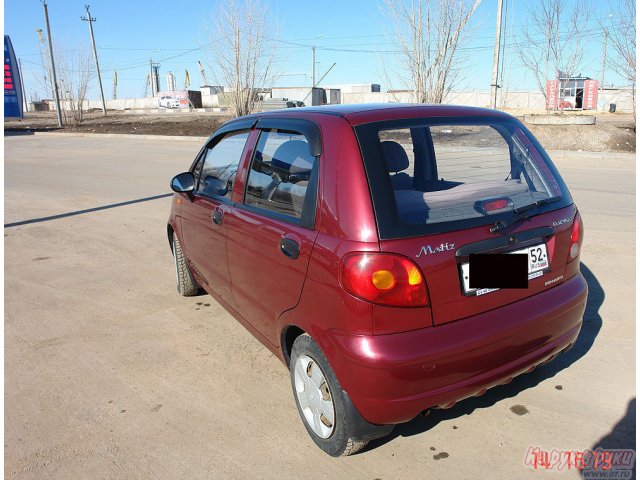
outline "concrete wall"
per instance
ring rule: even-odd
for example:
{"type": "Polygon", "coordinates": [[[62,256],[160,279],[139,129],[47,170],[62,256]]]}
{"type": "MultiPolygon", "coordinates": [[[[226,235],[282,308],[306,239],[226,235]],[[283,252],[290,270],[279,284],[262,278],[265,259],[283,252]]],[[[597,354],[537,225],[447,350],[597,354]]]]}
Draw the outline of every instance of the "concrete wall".
{"type": "MultiPolygon", "coordinates": [[[[498,96],[498,104],[500,108],[539,111],[545,111],[545,97],[540,91],[507,91],[501,90],[498,96]]],[[[355,93],[341,92],[342,103],[391,103],[396,102],[409,103],[414,102],[412,92],[402,91],[400,92],[361,92],[355,93]]],[[[598,107],[600,111],[609,109],[609,103],[616,103],[617,111],[628,112],[633,111],[633,99],[631,90],[615,89],[605,89],[603,94],[599,93],[598,107]]],[[[445,99],[445,103],[481,107],[491,107],[491,95],[489,91],[456,91],[450,93],[445,99]]]]}
{"type": "Polygon", "coordinates": [[[202,97],[202,106],[206,108],[209,107],[216,107],[220,106],[220,96],[219,94],[215,94],[207,95],[203,94],[202,97]]]}
{"type": "Polygon", "coordinates": [[[304,102],[306,106],[317,105],[322,105],[322,99],[323,89],[319,88],[314,89],[313,94],[311,87],[273,87],[271,94],[271,98],[285,98],[291,101],[297,101],[304,102]]]}
{"type": "Polygon", "coordinates": [[[365,83],[367,84],[342,84],[328,85],[322,84],[322,88],[329,89],[338,89],[344,93],[367,93],[380,92],[381,89],[379,84],[365,83]]]}
{"type": "Polygon", "coordinates": [[[629,89],[625,90],[615,89],[605,89],[601,95],[599,91],[598,106],[599,111],[609,111],[609,103],[615,103],[617,111],[629,112],[633,111],[633,107],[634,103],[633,98],[633,92],[629,89]]]}
{"type": "MultiPolygon", "coordinates": [[[[371,92],[371,86],[368,84],[360,86],[350,86],[349,91],[341,90],[339,95],[340,103],[350,104],[371,103],[413,103],[412,92],[407,91],[387,92],[371,92]]],[[[545,111],[545,99],[541,92],[535,91],[510,91],[500,90],[498,97],[499,108],[534,111],[545,111]]],[[[631,90],[619,89],[605,89],[603,94],[599,90],[598,111],[609,110],[609,103],[615,103],[618,112],[633,112],[633,98],[631,90]]],[[[449,93],[444,103],[482,107],[489,107],[491,103],[490,91],[457,91],[449,93]]],[[[107,100],[107,108],[116,110],[135,109],[157,109],[157,98],[146,98],[130,98],[107,100]]],[[[271,96],[275,98],[286,98],[292,101],[305,101],[305,105],[312,105],[310,87],[290,87],[286,88],[273,88],[271,96]]],[[[225,98],[225,94],[221,92],[217,94],[202,95],[202,106],[211,108],[229,106],[229,100],[225,98]]],[[[85,100],[84,105],[85,110],[94,108],[101,109],[102,105],[101,100],[85,100]]],[[[69,109],[68,102],[63,102],[63,109],[69,109]]],[[[321,89],[316,89],[316,94],[321,93],[321,89]]],[[[317,94],[316,102],[322,97],[317,94]]]]}
{"type": "Polygon", "coordinates": [[[346,92],[341,92],[341,97],[342,103],[348,104],[351,103],[399,103],[397,102],[406,103],[412,103],[412,94],[409,92],[366,92],[365,91],[352,93],[346,92]]]}
{"type": "MultiPolygon", "coordinates": [[[[157,108],[158,102],[157,98],[145,97],[147,98],[114,99],[106,100],[107,109],[119,110],[132,109],[144,109],[157,108]]],[[[95,109],[102,109],[102,102],[99,98],[98,100],[85,100],[83,103],[84,110],[95,109]]],[[[70,101],[61,100],[61,106],[63,110],[70,110],[70,101]]],[[[54,105],[51,109],[55,109],[54,105]]]]}
{"type": "Polygon", "coordinates": [[[223,86],[211,85],[204,85],[206,86],[201,86],[199,89],[203,97],[205,96],[216,95],[225,91],[223,86]]]}

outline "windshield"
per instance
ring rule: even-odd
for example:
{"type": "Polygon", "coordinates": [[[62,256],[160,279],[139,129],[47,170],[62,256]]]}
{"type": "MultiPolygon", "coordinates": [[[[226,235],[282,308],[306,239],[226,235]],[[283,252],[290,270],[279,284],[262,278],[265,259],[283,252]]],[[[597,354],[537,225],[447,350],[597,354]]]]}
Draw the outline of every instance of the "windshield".
{"type": "Polygon", "coordinates": [[[381,122],[356,128],[362,151],[379,224],[386,221],[387,237],[398,237],[398,231],[407,226],[429,226],[444,230],[464,228],[459,222],[472,224],[493,223],[533,204],[543,206],[567,198],[562,181],[537,142],[516,121],[486,117],[437,119],[430,121],[407,121],[381,122]]]}

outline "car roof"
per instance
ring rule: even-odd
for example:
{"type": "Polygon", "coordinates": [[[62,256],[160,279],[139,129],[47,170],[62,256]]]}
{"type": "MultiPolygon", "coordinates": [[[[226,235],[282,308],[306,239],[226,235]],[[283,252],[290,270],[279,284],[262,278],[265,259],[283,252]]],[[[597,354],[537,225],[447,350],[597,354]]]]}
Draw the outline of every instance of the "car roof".
{"type": "Polygon", "coordinates": [[[320,120],[323,115],[339,116],[350,122],[353,126],[367,123],[385,120],[391,120],[407,118],[463,116],[472,117],[484,117],[489,116],[505,118],[513,118],[508,114],[497,110],[475,107],[439,104],[375,103],[367,104],[344,104],[289,108],[256,113],[230,121],[232,122],[244,118],[280,118],[278,117],[313,119],[320,120]]]}

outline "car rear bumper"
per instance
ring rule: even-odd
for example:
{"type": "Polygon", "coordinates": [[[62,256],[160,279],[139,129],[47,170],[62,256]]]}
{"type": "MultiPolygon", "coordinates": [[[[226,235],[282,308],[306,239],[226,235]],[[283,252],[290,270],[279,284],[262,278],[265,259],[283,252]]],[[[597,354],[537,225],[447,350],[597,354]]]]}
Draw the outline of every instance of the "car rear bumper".
{"type": "Polygon", "coordinates": [[[582,275],[578,274],[564,283],[539,294],[479,315],[439,326],[395,334],[371,336],[352,335],[334,331],[326,331],[321,342],[342,386],[363,418],[372,424],[393,424],[408,421],[427,409],[433,407],[447,408],[462,399],[483,394],[488,388],[509,382],[513,377],[526,372],[551,359],[574,343],[579,333],[586,304],[587,285],[582,275]]]}

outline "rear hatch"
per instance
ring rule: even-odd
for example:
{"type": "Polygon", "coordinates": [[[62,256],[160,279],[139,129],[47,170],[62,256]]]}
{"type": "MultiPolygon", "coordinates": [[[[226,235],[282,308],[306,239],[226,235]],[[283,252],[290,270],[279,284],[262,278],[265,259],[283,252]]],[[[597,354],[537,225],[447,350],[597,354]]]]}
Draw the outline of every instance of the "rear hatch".
{"type": "Polygon", "coordinates": [[[378,225],[381,251],[401,254],[412,260],[421,268],[427,285],[434,324],[442,324],[474,315],[511,303],[554,287],[563,281],[571,241],[572,225],[576,210],[564,183],[543,149],[528,131],[515,119],[503,115],[494,117],[449,117],[397,120],[365,124],[355,128],[360,142],[378,225]],[[479,253],[505,253],[509,252],[525,253],[528,257],[529,281],[526,289],[471,289],[469,285],[468,255],[479,253]]]}
{"type": "Polygon", "coordinates": [[[491,234],[486,226],[422,237],[381,241],[381,251],[399,253],[413,260],[421,269],[425,278],[429,294],[434,324],[441,324],[475,315],[516,301],[541,292],[563,282],[566,268],[572,229],[572,219],[575,213],[575,207],[572,206],[538,215],[523,222],[508,233],[491,234]],[[526,252],[530,250],[533,261],[543,252],[547,258],[547,262],[531,262],[536,268],[529,275],[528,289],[470,290],[465,288],[466,265],[471,253],[485,253],[526,252]]]}

